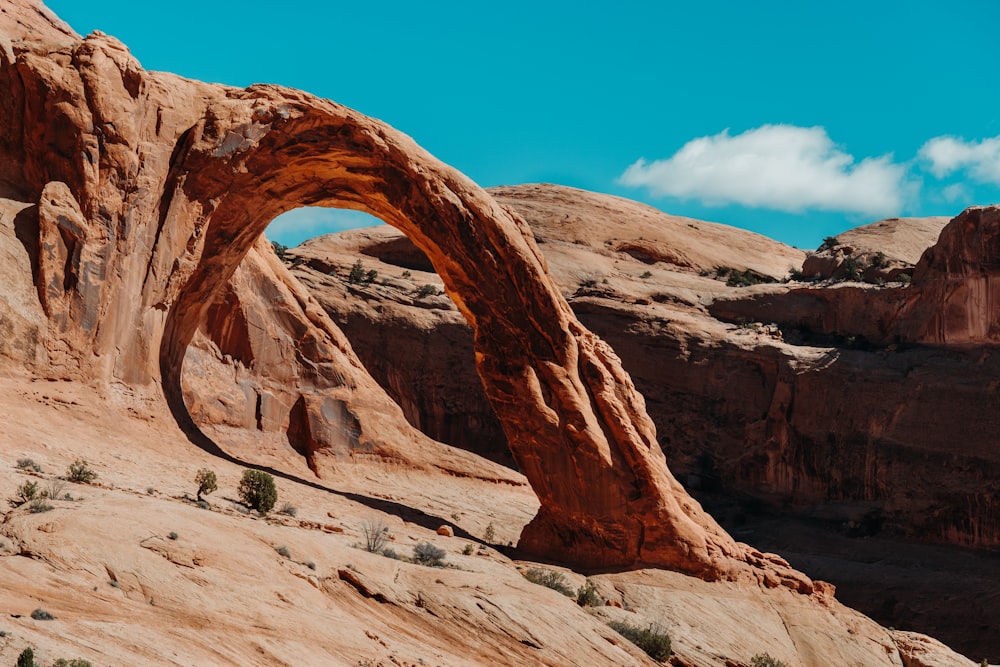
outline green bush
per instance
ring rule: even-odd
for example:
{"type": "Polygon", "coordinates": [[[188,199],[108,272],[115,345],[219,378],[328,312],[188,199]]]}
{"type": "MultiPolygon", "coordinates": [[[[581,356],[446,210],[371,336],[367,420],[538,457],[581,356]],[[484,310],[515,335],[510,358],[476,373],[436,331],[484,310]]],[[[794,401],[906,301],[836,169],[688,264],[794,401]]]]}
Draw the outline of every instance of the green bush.
{"type": "Polygon", "coordinates": [[[63,658],[60,658],[53,663],[52,667],[93,667],[91,662],[80,658],[68,660],[63,658]]]}
{"type": "Polygon", "coordinates": [[[262,515],[267,514],[276,504],[278,496],[273,476],[263,471],[253,469],[244,471],[237,490],[238,495],[242,502],[249,507],[256,510],[262,515]]]}
{"type": "Polygon", "coordinates": [[[625,622],[617,621],[612,621],[608,625],[617,632],[637,646],[653,659],[660,662],[666,661],[671,656],[671,642],[670,637],[653,623],[647,628],[643,629],[625,622]]]}
{"type": "Polygon", "coordinates": [[[38,494],[38,483],[28,480],[18,487],[15,497],[9,501],[11,506],[16,507],[35,499],[38,494]]]}
{"type": "Polygon", "coordinates": [[[19,458],[17,461],[16,466],[18,469],[27,470],[32,470],[37,473],[41,473],[41,467],[30,458],[19,458]]]}
{"type": "Polygon", "coordinates": [[[789,667],[785,662],[776,659],[766,653],[755,654],[751,659],[751,667],[789,667]]]}
{"type": "Polygon", "coordinates": [[[831,250],[840,245],[840,241],[837,237],[829,236],[824,238],[818,250],[822,251],[827,249],[831,250]]]}
{"type": "Polygon", "coordinates": [[[423,542],[417,544],[414,550],[413,562],[421,565],[430,566],[442,566],[446,555],[445,550],[435,546],[428,542],[423,542]]]}
{"type": "Polygon", "coordinates": [[[533,583],[551,588],[569,597],[576,597],[576,593],[572,590],[563,574],[555,571],[534,567],[529,569],[524,573],[524,577],[533,583]]]}
{"type": "Polygon", "coordinates": [[[29,509],[31,513],[40,513],[49,511],[54,509],[54,506],[48,503],[44,498],[36,497],[29,503],[29,509]]]}
{"type": "Polygon", "coordinates": [[[431,284],[425,284],[416,289],[418,297],[435,296],[439,294],[439,291],[437,287],[431,284]]]}
{"type": "Polygon", "coordinates": [[[16,664],[16,667],[36,667],[36,664],[34,660],[34,653],[32,648],[29,647],[24,649],[18,657],[16,664]]]}
{"type": "Polygon", "coordinates": [[[68,467],[67,479],[72,483],[89,484],[96,480],[98,474],[87,466],[85,461],[78,459],[68,467]]]}
{"type": "Polygon", "coordinates": [[[201,501],[203,495],[207,495],[217,490],[217,477],[213,470],[204,468],[197,471],[194,481],[198,485],[197,494],[197,500],[201,501]]]}
{"type": "Polygon", "coordinates": [[[272,240],[271,244],[274,251],[280,260],[284,262],[286,258],[285,254],[288,249],[288,247],[283,244],[273,241],[272,240]]]}
{"type": "Polygon", "coordinates": [[[596,587],[589,579],[585,584],[578,589],[576,598],[579,606],[588,607],[595,607],[603,605],[604,601],[596,591],[596,587]]]}

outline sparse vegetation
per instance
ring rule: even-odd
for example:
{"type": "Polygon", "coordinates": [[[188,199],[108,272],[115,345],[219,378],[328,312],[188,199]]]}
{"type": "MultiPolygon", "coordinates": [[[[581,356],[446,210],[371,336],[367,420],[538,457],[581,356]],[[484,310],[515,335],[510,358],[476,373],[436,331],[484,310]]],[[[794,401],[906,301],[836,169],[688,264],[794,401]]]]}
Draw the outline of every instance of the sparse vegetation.
{"type": "Polygon", "coordinates": [[[86,660],[77,658],[68,660],[63,658],[59,658],[53,663],[52,667],[93,667],[91,662],[86,660]]]}
{"type": "Polygon", "coordinates": [[[362,533],[365,539],[364,547],[368,552],[385,554],[385,545],[388,539],[389,531],[388,527],[379,519],[365,520],[361,525],[362,533]]]}
{"type": "Polygon", "coordinates": [[[59,479],[53,479],[49,481],[47,490],[42,493],[51,499],[57,499],[72,500],[72,496],[68,493],[65,493],[65,489],[66,481],[59,479]]]}
{"type": "Polygon", "coordinates": [[[9,504],[13,507],[17,507],[36,498],[38,483],[29,480],[21,484],[17,489],[15,497],[9,500],[9,504]]]}
{"type": "Polygon", "coordinates": [[[202,496],[210,494],[217,490],[217,477],[215,472],[207,468],[203,468],[197,471],[194,481],[198,486],[196,496],[198,501],[202,501],[202,496]]]}
{"type": "Polygon", "coordinates": [[[297,508],[290,503],[286,502],[283,503],[278,511],[280,513],[292,517],[296,517],[297,513],[297,508]]]}
{"type": "Polygon", "coordinates": [[[419,287],[418,287],[416,291],[418,298],[421,298],[429,296],[435,296],[439,294],[439,289],[435,285],[429,284],[425,284],[419,287]]]}
{"type": "Polygon", "coordinates": [[[547,587],[559,592],[568,597],[577,597],[575,593],[562,573],[542,568],[532,567],[527,570],[523,576],[533,583],[547,587]]]}
{"type": "Polygon", "coordinates": [[[291,555],[289,550],[286,546],[283,545],[275,547],[275,551],[280,555],[285,558],[291,559],[291,555]]]}
{"type": "Polygon", "coordinates": [[[45,498],[37,497],[29,502],[29,509],[31,513],[41,513],[53,510],[54,506],[48,503],[45,498]]]}
{"type": "Polygon", "coordinates": [[[409,279],[412,277],[412,273],[408,270],[404,270],[401,276],[404,279],[409,279]]]}
{"type": "Polygon", "coordinates": [[[833,236],[829,236],[824,238],[818,250],[820,251],[827,250],[831,250],[840,245],[840,241],[837,237],[833,236]]]}
{"type": "Polygon", "coordinates": [[[489,544],[493,544],[495,540],[495,528],[493,522],[490,522],[486,527],[484,531],[483,538],[484,541],[489,544]]]}
{"type": "Polygon", "coordinates": [[[43,609],[37,607],[31,614],[31,618],[35,620],[54,620],[55,617],[50,613],[43,609]]]}
{"type": "Polygon", "coordinates": [[[30,458],[19,458],[16,463],[16,468],[24,470],[30,470],[40,474],[42,468],[30,458]]]}
{"type": "Polygon", "coordinates": [[[36,664],[34,660],[34,653],[32,647],[27,647],[19,655],[16,663],[16,667],[36,667],[36,664]]]}
{"type": "Polygon", "coordinates": [[[671,656],[671,641],[669,635],[653,623],[647,628],[641,628],[622,621],[612,621],[607,625],[637,646],[653,659],[660,662],[666,661],[671,656]]]}
{"type": "Polygon", "coordinates": [[[742,287],[756,285],[764,282],[760,276],[749,270],[740,271],[733,269],[728,274],[726,285],[732,287],[742,287]]]}
{"type": "Polygon", "coordinates": [[[884,252],[878,251],[874,256],[871,261],[871,266],[877,269],[882,269],[888,267],[889,262],[887,257],[884,252]]]}
{"type": "Polygon", "coordinates": [[[443,565],[446,555],[446,551],[428,542],[420,542],[414,548],[413,562],[422,565],[433,567],[439,567],[443,565]]]}
{"type": "Polygon", "coordinates": [[[898,282],[905,286],[910,284],[912,278],[910,274],[904,273],[900,273],[896,278],[898,282]]]}
{"type": "Polygon", "coordinates": [[[348,277],[348,282],[354,284],[369,284],[377,280],[378,274],[376,270],[365,270],[362,262],[359,258],[352,267],[348,277]]]}
{"type": "Polygon", "coordinates": [[[652,277],[652,273],[651,272],[647,270],[639,276],[640,278],[645,279],[652,277]]]}
{"type": "Polygon", "coordinates": [[[474,545],[470,544],[466,544],[463,549],[462,553],[464,554],[462,555],[471,555],[474,553],[475,549],[474,545]]]}
{"type": "Polygon", "coordinates": [[[89,467],[85,461],[78,459],[68,467],[67,478],[70,482],[82,484],[90,484],[96,480],[99,475],[89,467]]]}
{"type": "Polygon", "coordinates": [[[271,243],[273,249],[275,253],[282,262],[286,261],[286,254],[288,247],[283,244],[279,243],[273,240],[271,243]]]}
{"type": "Polygon", "coordinates": [[[776,659],[767,653],[755,654],[751,659],[751,667],[789,667],[786,662],[776,659]]]}
{"type": "Polygon", "coordinates": [[[597,592],[594,583],[588,580],[577,591],[576,599],[579,606],[588,607],[595,607],[603,605],[604,601],[597,592]]]}
{"type": "Polygon", "coordinates": [[[168,539],[175,541],[180,538],[177,532],[171,531],[168,535],[168,539]]]}
{"type": "Polygon", "coordinates": [[[278,498],[273,476],[268,473],[259,470],[249,469],[244,472],[237,490],[238,496],[244,504],[264,515],[271,511],[276,503],[278,498]]]}

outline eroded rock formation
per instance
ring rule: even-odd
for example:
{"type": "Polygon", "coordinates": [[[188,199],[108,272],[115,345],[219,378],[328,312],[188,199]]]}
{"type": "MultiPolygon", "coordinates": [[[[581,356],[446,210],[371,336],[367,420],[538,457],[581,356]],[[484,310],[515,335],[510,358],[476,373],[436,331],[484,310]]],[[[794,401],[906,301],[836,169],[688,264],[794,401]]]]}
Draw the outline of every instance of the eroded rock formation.
{"type": "MultiPolygon", "coordinates": [[[[401,229],[430,258],[446,289],[475,331],[477,369],[518,464],[542,502],[539,514],[523,532],[520,545],[528,552],[598,567],[643,564],[671,567],[710,578],[733,576],[746,560],[766,562],[735,542],[685,493],[670,474],[642,400],[611,348],[579,323],[554,284],[523,220],[455,171],[435,160],[407,137],[350,109],[292,90],[266,85],[237,90],[144,71],[119,41],[98,32],[83,40],[38,41],[17,23],[8,29],[12,44],[0,53],[0,86],[10,91],[0,106],[3,164],[19,166],[4,172],[4,191],[17,201],[38,205],[37,287],[47,320],[40,371],[106,386],[124,386],[154,398],[162,392],[177,420],[192,433],[198,433],[183,399],[182,367],[189,347],[200,331],[215,335],[224,346],[240,337],[218,328],[218,308],[227,308],[226,286],[274,216],[300,205],[337,206],[366,211],[401,229]]],[[[294,324],[296,386],[361,394],[364,374],[348,343],[314,301],[303,298],[294,324]]],[[[315,436],[329,403],[304,390],[302,400],[268,409],[265,391],[256,398],[255,421],[278,420],[285,409],[300,426],[290,433],[315,470],[322,469],[328,448],[315,436]]],[[[811,583],[773,558],[769,576],[812,591],[811,583]]],[[[346,395],[338,419],[360,418],[346,395]]],[[[227,351],[248,361],[246,347],[227,351]]],[[[273,361],[258,355],[252,363],[273,361]]]]}

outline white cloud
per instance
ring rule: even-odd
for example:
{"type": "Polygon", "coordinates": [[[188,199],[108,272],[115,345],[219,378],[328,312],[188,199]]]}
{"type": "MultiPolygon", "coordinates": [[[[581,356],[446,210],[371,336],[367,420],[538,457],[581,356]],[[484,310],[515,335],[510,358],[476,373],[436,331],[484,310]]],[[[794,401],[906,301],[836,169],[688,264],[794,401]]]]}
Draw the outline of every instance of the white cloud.
{"type": "Polygon", "coordinates": [[[857,161],[835,145],[822,127],[807,128],[788,125],[765,125],[732,137],[727,131],[691,140],[670,158],[648,162],[642,159],[631,165],[618,180],[625,185],[648,188],[655,195],[667,195],[683,199],[696,199],[707,205],[739,204],[793,212],[811,208],[883,216],[899,214],[904,206],[904,199],[918,186],[906,180],[906,166],[893,163],[891,155],[857,161]]]}
{"type": "Polygon", "coordinates": [[[971,177],[980,182],[1000,185],[1000,136],[984,139],[978,142],[949,136],[940,136],[929,140],[920,149],[919,156],[930,162],[932,173],[940,179],[960,170],[967,170],[971,177]]]}

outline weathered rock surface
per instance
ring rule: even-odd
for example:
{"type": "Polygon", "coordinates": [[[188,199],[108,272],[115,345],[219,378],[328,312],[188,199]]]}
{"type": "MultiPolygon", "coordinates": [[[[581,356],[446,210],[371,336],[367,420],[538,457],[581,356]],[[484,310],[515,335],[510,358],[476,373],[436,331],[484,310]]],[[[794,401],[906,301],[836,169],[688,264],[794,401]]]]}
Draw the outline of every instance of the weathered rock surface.
{"type": "MultiPolygon", "coordinates": [[[[53,381],[39,391],[23,376],[4,388],[8,464],[23,453],[45,460],[46,472],[85,456],[101,471],[101,488],[82,489],[82,500],[57,500],[51,515],[17,506],[3,517],[3,585],[19,644],[3,642],[4,659],[27,643],[127,662],[162,662],[354,664],[373,655],[396,664],[422,663],[424,652],[441,664],[648,664],[648,660],[604,626],[605,615],[652,621],[669,611],[664,591],[688,589],[700,630],[679,623],[681,664],[741,663],[750,649],[775,649],[795,665],[818,665],[829,659],[897,667],[902,659],[892,634],[833,600],[831,586],[811,581],[780,558],[735,542],[684,491],[669,472],[641,397],[610,347],[581,325],[556,287],[523,219],[391,128],[328,101],[272,85],[236,90],[144,71],[119,41],[98,32],[81,41],[32,0],[17,0],[0,9],[0,137],[0,187],[19,248],[5,235],[16,266],[30,266],[37,302],[15,292],[5,302],[23,344],[4,347],[5,371],[53,381]],[[268,252],[260,233],[277,214],[300,205],[343,206],[371,212],[404,231],[427,256],[474,333],[477,370],[519,466],[540,503],[537,512],[519,476],[422,438],[405,425],[325,312],[268,252]],[[486,547],[484,570],[471,555],[466,570],[434,571],[353,549],[358,523],[372,511],[406,517],[395,539],[409,547],[428,539],[457,547],[432,531],[448,508],[473,507],[472,518],[450,517],[464,533],[503,520],[497,532],[520,538],[520,554],[541,555],[594,568],[659,565],[683,572],[605,574],[601,586],[619,604],[592,616],[553,592],[539,604],[510,563],[486,547]],[[198,510],[186,501],[192,471],[209,461],[231,491],[246,460],[272,468],[289,497],[336,507],[264,524],[225,504],[198,510]],[[34,624],[24,615],[42,601],[53,608],[53,626],[34,624]],[[747,618],[765,626],[747,640],[747,618]],[[348,525],[328,523],[341,511],[348,525]]],[[[25,475],[7,464],[0,478],[11,488],[25,475]]],[[[660,246],[629,249],[648,261],[660,246]]]]}
{"type": "MultiPolygon", "coordinates": [[[[553,275],[580,320],[614,346],[643,396],[673,470],[695,492],[722,492],[741,501],[719,506],[729,526],[745,520],[747,508],[761,503],[859,538],[874,534],[993,550],[1000,548],[1000,519],[993,499],[1000,491],[998,462],[992,435],[998,426],[993,391],[1000,369],[992,345],[895,344],[886,331],[905,331],[921,306],[935,311],[949,290],[939,288],[971,270],[962,269],[950,277],[927,278],[926,259],[919,262],[912,285],[806,284],[799,282],[738,288],[695,274],[704,268],[645,262],[610,248],[607,240],[633,235],[631,209],[614,210],[620,200],[553,186],[521,186],[492,191],[513,207],[522,206],[553,275]],[[589,240],[563,237],[550,221],[559,220],[558,207],[565,201],[600,201],[602,206],[577,205],[573,215],[592,222],[589,240]]],[[[433,385],[438,406],[460,406],[452,416],[414,409],[407,416],[422,429],[450,418],[469,426],[476,422],[467,415],[486,401],[462,364],[471,346],[471,331],[462,339],[454,328],[458,312],[441,298],[418,299],[413,290],[436,277],[404,268],[421,264],[400,246],[406,241],[391,228],[371,228],[315,239],[290,252],[303,263],[293,269],[353,341],[365,365],[387,386],[433,385]],[[362,288],[345,284],[350,265],[359,258],[386,279],[362,288]],[[401,359],[387,380],[380,359],[401,357],[402,341],[421,340],[419,368],[401,359]],[[415,375],[435,368],[449,369],[431,379],[415,375]]],[[[969,637],[961,622],[965,602],[937,602],[943,621],[936,621],[930,611],[907,615],[905,609],[924,609],[920,582],[886,593],[907,601],[890,610],[870,601],[865,593],[880,584],[877,567],[850,578],[856,601],[898,627],[912,621],[942,630],[971,650],[986,651],[990,633],[969,637]]],[[[903,263],[918,257],[915,238],[935,243],[934,224],[902,233],[899,220],[868,226],[858,252],[878,253],[877,229],[887,230],[886,255],[903,263]]],[[[954,229],[982,230],[991,210],[972,209],[958,218],[928,255],[939,257],[954,229]]],[[[456,445],[487,454],[498,449],[495,433],[483,428],[456,445]]],[[[738,259],[742,243],[733,241],[720,256],[703,260],[703,266],[748,267],[738,259]]],[[[670,245],[675,231],[668,224],[662,234],[642,231],[651,244],[670,245]]],[[[1000,617],[986,609],[976,618],[988,628],[1000,628],[1000,617]]],[[[973,247],[990,247],[982,231],[974,231],[973,247]]],[[[927,571],[948,567],[934,554],[927,571]]],[[[836,572],[824,568],[822,578],[836,578],[836,572]]],[[[990,264],[980,253],[976,266],[990,264]]]]}
{"type": "MultiPolygon", "coordinates": [[[[523,220],[455,171],[435,160],[404,135],[344,107],[291,90],[261,85],[241,91],[144,71],[119,41],[98,33],[73,43],[36,41],[25,31],[11,32],[11,46],[0,61],[0,85],[11,92],[0,109],[4,162],[21,166],[3,174],[4,187],[25,203],[38,202],[37,287],[49,327],[42,341],[47,358],[38,371],[104,386],[125,386],[146,396],[164,396],[178,422],[206,448],[218,449],[195,425],[183,396],[183,367],[190,344],[204,331],[225,358],[254,366],[295,356],[295,368],[278,372],[275,383],[254,386],[236,369],[227,412],[242,410],[263,431],[282,428],[315,472],[335,464],[336,453],[370,448],[364,438],[367,419],[377,424],[378,407],[362,414],[370,382],[347,342],[317,304],[305,297],[280,311],[295,314],[278,323],[297,344],[269,350],[239,341],[247,322],[217,322],[238,304],[224,289],[274,216],[300,205],[345,206],[373,213],[404,231],[429,258],[475,334],[477,369],[519,467],[542,502],[537,518],[526,527],[519,543],[524,551],[598,567],[650,564],[675,568],[707,577],[776,576],[805,591],[814,589],[807,579],[778,564],[775,574],[750,572],[748,549],[735,543],[680,487],[669,472],[641,398],[610,347],[580,324],[556,288],[523,220]],[[281,395],[273,387],[291,378],[295,384],[281,395]]],[[[288,300],[290,282],[248,268],[245,281],[264,280],[288,300]]],[[[201,418],[229,417],[207,405],[193,406],[201,418]]]]}

